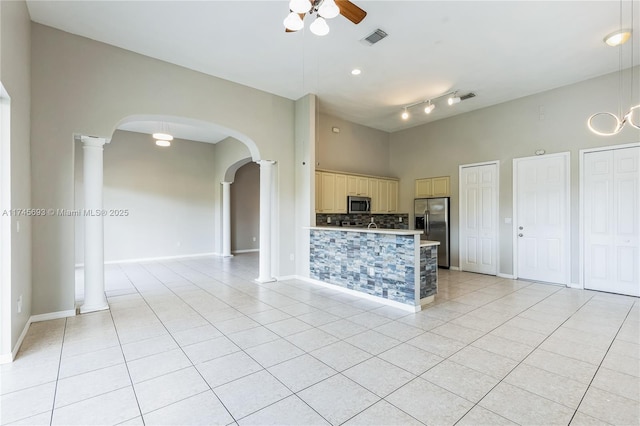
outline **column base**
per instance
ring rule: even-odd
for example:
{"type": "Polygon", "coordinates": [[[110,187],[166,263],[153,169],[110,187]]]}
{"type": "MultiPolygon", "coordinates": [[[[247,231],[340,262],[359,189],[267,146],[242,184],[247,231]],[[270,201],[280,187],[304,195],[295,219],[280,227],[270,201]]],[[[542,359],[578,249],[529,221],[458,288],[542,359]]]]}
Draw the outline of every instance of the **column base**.
{"type": "Polygon", "coordinates": [[[223,254],[222,257],[225,258],[230,258],[235,256],[232,254],[223,254]]]}
{"type": "Polygon", "coordinates": [[[261,284],[266,283],[278,281],[274,278],[256,278],[254,281],[261,284]]]}
{"type": "Polygon", "coordinates": [[[110,308],[108,304],[104,305],[90,306],[84,305],[81,305],[79,310],[81,314],[94,312],[106,310],[109,310],[110,308]]]}

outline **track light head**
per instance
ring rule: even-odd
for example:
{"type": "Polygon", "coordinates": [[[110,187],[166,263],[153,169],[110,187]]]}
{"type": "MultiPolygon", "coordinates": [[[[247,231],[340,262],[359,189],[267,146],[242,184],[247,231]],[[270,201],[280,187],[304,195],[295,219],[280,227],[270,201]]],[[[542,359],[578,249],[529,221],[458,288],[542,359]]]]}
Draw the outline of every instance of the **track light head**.
{"type": "Polygon", "coordinates": [[[409,114],[407,108],[405,107],[401,115],[401,116],[403,120],[407,120],[409,118],[409,114]]]}
{"type": "Polygon", "coordinates": [[[435,105],[433,104],[429,101],[429,104],[424,108],[424,112],[427,114],[429,114],[435,109],[435,105]]]}

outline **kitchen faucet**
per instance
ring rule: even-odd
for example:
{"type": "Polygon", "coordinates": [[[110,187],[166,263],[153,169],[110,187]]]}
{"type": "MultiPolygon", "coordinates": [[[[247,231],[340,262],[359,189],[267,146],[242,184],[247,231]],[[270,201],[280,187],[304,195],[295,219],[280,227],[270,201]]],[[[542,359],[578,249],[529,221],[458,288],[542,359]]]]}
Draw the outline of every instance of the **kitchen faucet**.
{"type": "Polygon", "coordinates": [[[371,222],[368,224],[367,229],[371,229],[369,228],[373,227],[377,229],[378,228],[376,222],[375,224],[374,219],[375,218],[371,217],[371,222]]]}

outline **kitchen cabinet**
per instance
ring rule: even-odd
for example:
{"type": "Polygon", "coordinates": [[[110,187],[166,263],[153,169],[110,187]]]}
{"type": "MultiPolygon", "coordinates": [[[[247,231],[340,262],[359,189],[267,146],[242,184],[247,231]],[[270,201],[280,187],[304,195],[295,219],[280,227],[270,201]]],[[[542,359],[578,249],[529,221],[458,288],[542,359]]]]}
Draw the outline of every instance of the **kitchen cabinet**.
{"type": "Polygon", "coordinates": [[[416,179],[415,184],[415,198],[438,197],[443,197],[450,196],[450,177],[448,176],[439,177],[416,179]]]}
{"type": "Polygon", "coordinates": [[[347,175],[325,172],[316,172],[316,211],[320,213],[347,213],[347,175]]]}
{"type": "Polygon", "coordinates": [[[372,200],[371,213],[376,214],[384,214],[397,212],[398,206],[398,180],[382,179],[375,179],[369,178],[369,187],[372,200]]]}
{"type": "Polygon", "coordinates": [[[369,196],[369,178],[365,177],[366,176],[347,175],[347,195],[356,196],[369,196]]]}
{"type": "Polygon", "coordinates": [[[399,184],[397,179],[380,178],[369,176],[347,174],[318,170],[316,174],[316,213],[347,213],[347,196],[367,196],[371,198],[371,212],[378,214],[397,212],[398,206],[398,190],[399,184]]]}

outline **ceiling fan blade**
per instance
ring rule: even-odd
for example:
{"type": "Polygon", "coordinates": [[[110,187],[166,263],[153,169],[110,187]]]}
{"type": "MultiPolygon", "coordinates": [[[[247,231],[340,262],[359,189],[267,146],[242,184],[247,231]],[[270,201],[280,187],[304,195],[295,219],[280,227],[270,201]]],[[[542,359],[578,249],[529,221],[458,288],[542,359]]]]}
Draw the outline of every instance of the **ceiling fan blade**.
{"type": "Polygon", "coordinates": [[[348,0],[335,0],[340,10],[340,14],[355,24],[359,23],[367,16],[367,12],[348,0]]]}

